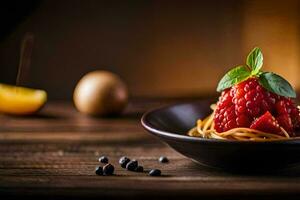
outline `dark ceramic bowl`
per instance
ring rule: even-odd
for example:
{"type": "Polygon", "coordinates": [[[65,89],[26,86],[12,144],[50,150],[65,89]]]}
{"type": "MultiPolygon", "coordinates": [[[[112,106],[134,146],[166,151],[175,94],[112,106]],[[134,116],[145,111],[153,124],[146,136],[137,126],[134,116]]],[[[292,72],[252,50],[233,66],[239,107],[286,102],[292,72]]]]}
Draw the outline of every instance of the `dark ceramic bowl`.
{"type": "Polygon", "coordinates": [[[271,141],[253,142],[255,141],[241,141],[227,140],[207,139],[187,136],[187,133],[190,128],[194,127],[197,119],[205,117],[211,112],[210,107],[210,101],[200,101],[198,102],[171,105],[151,111],[144,114],[141,120],[142,126],[149,132],[158,137],[180,153],[202,165],[234,171],[255,171],[276,170],[298,165],[300,162],[300,139],[271,141]]]}

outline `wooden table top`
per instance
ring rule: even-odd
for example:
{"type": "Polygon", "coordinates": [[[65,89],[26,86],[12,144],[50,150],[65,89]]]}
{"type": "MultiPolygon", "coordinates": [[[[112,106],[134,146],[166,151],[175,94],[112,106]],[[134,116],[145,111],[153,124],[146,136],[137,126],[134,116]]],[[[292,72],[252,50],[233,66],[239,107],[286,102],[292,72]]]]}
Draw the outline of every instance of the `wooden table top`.
{"type": "Polygon", "coordinates": [[[0,116],[0,195],[15,198],[27,196],[49,198],[69,197],[76,198],[96,198],[105,196],[118,199],[121,195],[130,198],[151,197],[204,197],[244,197],[277,197],[300,194],[300,168],[296,168],[271,174],[258,174],[254,175],[236,174],[218,171],[197,165],[162,143],[158,139],[144,131],[140,124],[140,116],[147,109],[156,107],[169,102],[155,101],[132,101],[121,117],[104,119],[92,118],[79,114],[73,107],[71,103],[49,103],[38,116],[22,117],[0,116]],[[124,155],[138,160],[146,170],[153,168],[161,168],[163,176],[159,177],[151,177],[144,173],[137,173],[124,170],[118,164],[118,159],[124,155]],[[107,155],[115,168],[115,176],[96,176],[94,170],[100,163],[96,160],[102,155],[107,155]],[[160,155],[167,156],[170,160],[169,164],[162,164],[157,161],[160,155]]]}

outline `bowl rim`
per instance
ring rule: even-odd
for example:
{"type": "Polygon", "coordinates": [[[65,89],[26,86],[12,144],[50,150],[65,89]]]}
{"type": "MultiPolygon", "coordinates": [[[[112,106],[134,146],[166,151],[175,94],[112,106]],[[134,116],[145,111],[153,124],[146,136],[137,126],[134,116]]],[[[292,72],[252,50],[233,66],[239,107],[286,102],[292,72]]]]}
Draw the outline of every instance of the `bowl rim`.
{"type": "Polygon", "coordinates": [[[204,103],[209,101],[201,100],[200,101],[196,101],[180,103],[174,103],[156,108],[152,109],[148,111],[143,114],[140,121],[143,128],[152,134],[157,136],[171,139],[176,140],[180,140],[188,142],[210,143],[220,143],[225,144],[223,143],[236,144],[257,144],[261,143],[266,144],[300,144],[300,138],[282,139],[267,141],[250,141],[228,140],[212,139],[208,138],[194,137],[182,134],[175,133],[158,129],[153,126],[149,124],[147,118],[154,113],[158,113],[163,110],[169,109],[172,107],[187,105],[204,103]]]}

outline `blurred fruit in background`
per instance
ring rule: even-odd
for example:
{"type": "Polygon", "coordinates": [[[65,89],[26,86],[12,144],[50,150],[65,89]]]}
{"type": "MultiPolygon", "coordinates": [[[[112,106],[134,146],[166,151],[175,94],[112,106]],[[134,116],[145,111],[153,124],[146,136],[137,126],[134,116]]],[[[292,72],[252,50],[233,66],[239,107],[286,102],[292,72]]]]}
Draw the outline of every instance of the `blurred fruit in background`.
{"type": "Polygon", "coordinates": [[[32,89],[3,84],[0,84],[0,113],[2,113],[14,115],[28,115],[36,113],[46,102],[47,100],[47,94],[45,91],[41,90],[32,89]]]}
{"type": "Polygon", "coordinates": [[[101,70],[91,72],[82,77],[78,83],[74,91],[73,98],[75,106],[79,111],[85,114],[96,116],[105,116],[119,114],[124,109],[127,104],[128,97],[128,93],[127,88],[125,84],[117,75],[112,73],[108,71],[99,71],[101,70]]]}

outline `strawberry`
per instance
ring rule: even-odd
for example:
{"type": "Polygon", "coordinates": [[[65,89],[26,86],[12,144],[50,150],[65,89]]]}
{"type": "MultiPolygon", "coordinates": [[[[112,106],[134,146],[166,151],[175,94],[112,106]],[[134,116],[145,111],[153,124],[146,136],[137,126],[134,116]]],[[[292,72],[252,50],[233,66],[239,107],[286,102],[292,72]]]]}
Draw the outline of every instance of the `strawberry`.
{"type": "Polygon", "coordinates": [[[293,131],[293,127],[290,115],[289,114],[288,106],[287,104],[288,100],[282,99],[284,100],[278,100],[280,101],[276,102],[275,108],[276,107],[277,116],[276,118],[277,120],[280,124],[287,132],[292,133],[293,131]]]}
{"type": "Polygon", "coordinates": [[[297,128],[300,128],[300,115],[298,110],[292,99],[296,97],[296,95],[292,87],[285,79],[278,75],[270,72],[262,72],[261,69],[263,62],[263,57],[259,48],[254,48],[247,58],[246,65],[236,67],[228,72],[221,80],[218,85],[217,91],[222,92],[216,107],[214,118],[214,125],[217,132],[223,132],[238,127],[246,127],[272,133],[281,133],[280,126],[290,133],[294,133],[297,128]]]}
{"type": "Polygon", "coordinates": [[[289,116],[290,115],[281,115],[277,117],[276,118],[276,119],[282,128],[286,129],[284,130],[287,131],[289,133],[293,134],[293,127],[291,119],[289,116]]]}
{"type": "Polygon", "coordinates": [[[281,130],[277,121],[268,110],[267,112],[252,122],[250,128],[258,130],[269,133],[280,133],[281,131],[281,130]]]}
{"type": "Polygon", "coordinates": [[[238,127],[249,127],[256,118],[258,118],[268,111],[272,113],[276,110],[275,104],[278,98],[280,100],[280,96],[276,95],[269,92],[260,85],[257,78],[250,78],[234,86],[230,89],[223,92],[219,100],[215,114],[215,127],[218,132],[222,132],[238,127]]]}

